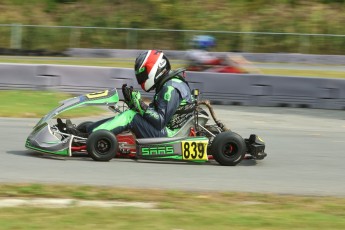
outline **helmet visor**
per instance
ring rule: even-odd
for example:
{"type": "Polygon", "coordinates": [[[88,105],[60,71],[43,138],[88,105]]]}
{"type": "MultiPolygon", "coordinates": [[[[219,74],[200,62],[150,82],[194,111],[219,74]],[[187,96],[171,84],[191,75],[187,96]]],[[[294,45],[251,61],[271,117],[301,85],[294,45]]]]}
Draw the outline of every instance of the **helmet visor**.
{"type": "Polygon", "coordinates": [[[148,78],[148,76],[146,72],[146,68],[144,67],[140,68],[138,71],[137,70],[135,74],[137,79],[138,84],[141,84],[145,82],[148,78]]]}

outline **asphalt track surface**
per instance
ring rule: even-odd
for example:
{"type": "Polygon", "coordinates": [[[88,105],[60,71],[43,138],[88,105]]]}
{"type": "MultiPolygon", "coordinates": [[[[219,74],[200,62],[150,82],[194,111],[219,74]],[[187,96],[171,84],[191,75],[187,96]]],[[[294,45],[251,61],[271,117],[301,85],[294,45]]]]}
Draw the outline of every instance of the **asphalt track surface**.
{"type": "Polygon", "coordinates": [[[240,106],[215,106],[215,110],[218,116],[229,128],[245,137],[253,133],[259,134],[266,141],[268,157],[261,161],[246,160],[234,167],[220,166],[214,162],[202,164],[178,162],[171,162],[137,161],[125,159],[114,159],[109,162],[95,162],[88,158],[79,157],[67,158],[58,158],[40,154],[25,149],[24,143],[33,126],[39,119],[32,119],[0,118],[0,152],[1,156],[0,167],[0,183],[26,183],[69,184],[142,188],[169,189],[175,190],[232,191],[259,192],[285,194],[345,196],[345,111],[290,108],[248,107],[240,106]]]}

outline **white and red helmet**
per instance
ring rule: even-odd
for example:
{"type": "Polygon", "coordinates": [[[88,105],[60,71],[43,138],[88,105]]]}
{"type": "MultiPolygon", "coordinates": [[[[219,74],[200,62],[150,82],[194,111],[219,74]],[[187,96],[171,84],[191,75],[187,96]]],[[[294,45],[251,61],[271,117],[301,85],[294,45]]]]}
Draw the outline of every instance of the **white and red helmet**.
{"type": "Polygon", "coordinates": [[[168,59],[162,51],[154,50],[149,50],[142,53],[136,58],[135,65],[135,73],[137,80],[138,84],[141,84],[142,89],[148,92],[153,89],[160,78],[169,72],[171,68],[170,63],[168,59]]]}

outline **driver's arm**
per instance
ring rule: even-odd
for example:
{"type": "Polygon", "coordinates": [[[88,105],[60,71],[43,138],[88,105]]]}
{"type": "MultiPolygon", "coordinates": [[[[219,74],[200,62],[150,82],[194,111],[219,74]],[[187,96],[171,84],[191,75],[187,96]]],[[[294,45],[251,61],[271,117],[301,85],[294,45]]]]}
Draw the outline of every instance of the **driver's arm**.
{"type": "Polygon", "coordinates": [[[162,129],[166,126],[176,111],[182,100],[182,99],[178,91],[174,87],[170,86],[164,86],[161,90],[157,95],[155,102],[150,104],[143,117],[152,125],[157,129],[161,130],[162,129]]]}

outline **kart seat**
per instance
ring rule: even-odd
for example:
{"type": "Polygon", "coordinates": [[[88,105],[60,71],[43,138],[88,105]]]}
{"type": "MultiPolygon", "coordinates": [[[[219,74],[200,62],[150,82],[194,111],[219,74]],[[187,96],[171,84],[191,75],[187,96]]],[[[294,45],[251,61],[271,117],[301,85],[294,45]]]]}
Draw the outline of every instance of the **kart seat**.
{"type": "MultiPolygon", "coordinates": [[[[146,138],[136,139],[136,144],[143,145],[158,144],[162,143],[171,142],[182,140],[186,137],[188,137],[190,132],[190,128],[194,126],[194,116],[190,118],[189,119],[175,135],[171,137],[153,138],[146,138]]],[[[208,113],[199,113],[198,117],[199,119],[199,124],[201,125],[205,125],[209,118],[207,114],[208,113]]]]}
{"type": "MultiPolygon", "coordinates": [[[[189,136],[190,132],[190,128],[194,126],[195,120],[193,115],[192,117],[188,119],[186,123],[181,127],[179,131],[174,134],[173,137],[184,137],[189,136]]],[[[202,112],[198,114],[198,123],[203,126],[205,125],[209,118],[206,112],[200,111],[202,112]]]]}

